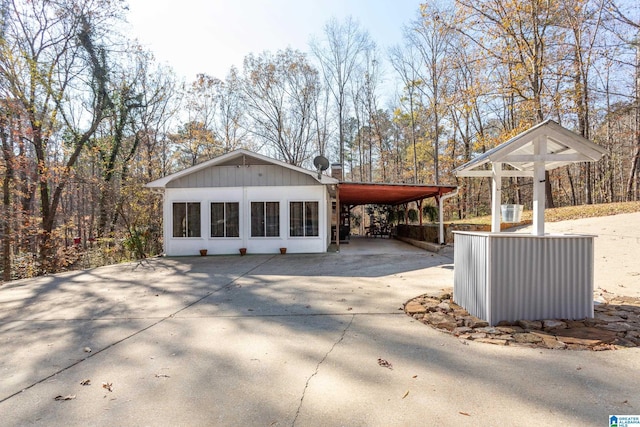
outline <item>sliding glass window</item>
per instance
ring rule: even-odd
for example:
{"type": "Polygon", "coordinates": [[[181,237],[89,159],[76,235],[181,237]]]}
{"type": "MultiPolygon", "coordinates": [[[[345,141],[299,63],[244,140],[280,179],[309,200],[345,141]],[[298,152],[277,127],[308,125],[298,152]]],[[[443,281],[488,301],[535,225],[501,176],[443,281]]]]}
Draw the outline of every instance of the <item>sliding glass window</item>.
{"type": "Polygon", "coordinates": [[[251,237],[280,237],[279,222],[279,202],[251,202],[251,237]]]}
{"type": "Polygon", "coordinates": [[[239,202],[213,202],[211,205],[211,237],[239,237],[239,202]]]}
{"type": "Polygon", "coordinates": [[[310,202],[294,201],[296,202],[290,202],[289,219],[290,217],[290,237],[313,237],[319,235],[319,202],[310,202]]]}
{"type": "Polygon", "coordinates": [[[200,202],[180,202],[176,203],[173,203],[173,237],[201,237],[200,206],[200,202]]]}

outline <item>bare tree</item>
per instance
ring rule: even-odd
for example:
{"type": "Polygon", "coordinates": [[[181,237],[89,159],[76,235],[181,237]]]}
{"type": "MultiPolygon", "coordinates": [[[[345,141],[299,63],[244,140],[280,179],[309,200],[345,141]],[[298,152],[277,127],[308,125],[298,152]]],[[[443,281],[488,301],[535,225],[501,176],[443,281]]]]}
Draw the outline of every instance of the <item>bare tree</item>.
{"type": "MultiPolygon", "coordinates": [[[[417,87],[423,82],[418,71],[419,54],[412,43],[407,43],[404,47],[396,46],[392,47],[389,52],[390,61],[393,67],[400,76],[403,86],[403,94],[400,99],[402,107],[408,109],[409,126],[413,158],[413,182],[418,183],[418,163],[416,127],[416,107],[420,98],[420,94],[417,87]],[[401,101],[406,100],[406,102],[401,101]]],[[[405,33],[411,30],[405,29],[405,33]]]]}
{"type": "MultiPolygon", "coordinates": [[[[502,81],[497,82],[496,88],[504,88],[502,97],[507,106],[506,110],[513,119],[508,127],[512,129],[543,121],[547,116],[551,99],[553,95],[549,93],[548,81],[550,65],[556,60],[552,58],[552,41],[560,36],[557,29],[558,12],[556,3],[543,0],[535,0],[524,2],[513,0],[490,0],[480,3],[469,0],[456,0],[457,5],[461,8],[466,24],[455,27],[478,47],[487,56],[493,59],[496,67],[503,72],[494,74],[503,77],[502,81]],[[519,101],[516,112],[515,100],[519,101]]],[[[549,174],[546,175],[546,194],[548,207],[555,207],[549,174]]]]}
{"type": "Polygon", "coordinates": [[[633,89],[635,93],[634,97],[635,121],[635,143],[636,147],[634,151],[632,164],[627,181],[626,190],[626,200],[634,200],[633,188],[635,184],[636,189],[635,200],[640,199],[640,20],[634,20],[629,12],[625,11],[616,1],[609,1],[609,8],[614,17],[625,25],[631,28],[635,31],[633,38],[625,35],[618,36],[626,42],[626,43],[635,47],[635,83],[633,89]]]}
{"type": "Polygon", "coordinates": [[[217,113],[214,118],[213,130],[217,140],[222,143],[224,152],[228,152],[236,149],[248,143],[246,121],[247,119],[241,93],[241,81],[236,69],[232,68],[224,81],[218,80],[216,83],[216,97],[217,113]]]}
{"type": "Polygon", "coordinates": [[[349,16],[342,23],[333,18],[324,26],[324,38],[320,40],[312,40],[311,45],[311,50],[318,60],[325,83],[332,93],[337,111],[339,155],[340,163],[344,165],[345,157],[345,122],[348,110],[348,93],[349,85],[363,59],[363,54],[373,48],[374,44],[371,40],[368,32],[361,29],[359,23],[349,16]]]}
{"type": "Polygon", "coordinates": [[[319,92],[319,79],[317,70],[309,64],[304,53],[288,49],[274,54],[266,52],[258,56],[250,55],[245,58],[243,70],[243,88],[244,102],[252,119],[250,130],[255,136],[268,144],[283,159],[288,163],[300,166],[309,156],[315,134],[312,123],[314,108],[319,92]]]}
{"type": "Polygon", "coordinates": [[[430,134],[433,138],[432,145],[434,182],[439,185],[440,179],[440,170],[439,163],[442,128],[441,121],[446,109],[443,103],[447,93],[447,79],[450,74],[446,64],[448,49],[452,33],[450,23],[451,19],[446,11],[441,9],[433,2],[421,4],[421,17],[412,24],[411,31],[404,32],[408,42],[412,44],[419,53],[421,59],[419,72],[423,84],[416,86],[422,92],[427,102],[426,108],[429,119],[430,134]]]}

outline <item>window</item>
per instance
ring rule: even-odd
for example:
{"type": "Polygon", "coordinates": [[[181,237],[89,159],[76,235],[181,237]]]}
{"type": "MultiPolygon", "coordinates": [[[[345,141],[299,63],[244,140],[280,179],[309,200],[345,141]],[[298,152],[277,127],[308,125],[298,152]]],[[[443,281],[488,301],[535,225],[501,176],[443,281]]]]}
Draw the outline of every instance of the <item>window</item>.
{"type": "Polygon", "coordinates": [[[239,237],[239,202],[215,202],[211,204],[211,237],[239,237]]]}
{"type": "Polygon", "coordinates": [[[304,237],[319,236],[319,202],[290,202],[290,237],[304,237]]]}
{"type": "Polygon", "coordinates": [[[173,203],[173,237],[201,237],[200,206],[200,202],[182,202],[178,203],[173,203]]]}
{"type": "Polygon", "coordinates": [[[279,237],[280,233],[279,226],[279,202],[251,202],[251,237],[279,237]]]}

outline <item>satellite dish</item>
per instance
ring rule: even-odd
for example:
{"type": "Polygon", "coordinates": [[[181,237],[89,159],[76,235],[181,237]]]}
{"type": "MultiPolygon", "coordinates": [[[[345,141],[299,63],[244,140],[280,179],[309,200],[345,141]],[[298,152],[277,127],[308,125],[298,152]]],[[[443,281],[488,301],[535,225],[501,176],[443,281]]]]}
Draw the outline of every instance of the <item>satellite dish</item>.
{"type": "Polygon", "coordinates": [[[313,163],[316,168],[318,171],[318,178],[320,181],[322,172],[323,171],[328,169],[330,164],[329,163],[328,159],[325,157],[320,155],[314,158],[313,163]]]}
{"type": "Polygon", "coordinates": [[[313,163],[315,167],[321,171],[327,170],[329,167],[329,162],[327,158],[323,156],[318,156],[314,158],[313,163]]]}

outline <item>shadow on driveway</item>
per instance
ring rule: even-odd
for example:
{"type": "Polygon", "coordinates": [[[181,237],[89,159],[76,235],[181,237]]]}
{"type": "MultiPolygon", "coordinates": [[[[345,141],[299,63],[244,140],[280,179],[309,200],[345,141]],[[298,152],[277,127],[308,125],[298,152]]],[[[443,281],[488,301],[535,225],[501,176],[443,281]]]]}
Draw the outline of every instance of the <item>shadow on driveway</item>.
{"type": "Polygon", "coordinates": [[[576,425],[602,425],[608,414],[637,413],[640,406],[634,372],[639,372],[640,354],[634,350],[602,353],[545,351],[462,343],[453,337],[431,329],[403,314],[402,304],[414,296],[452,286],[451,259],[421,251],[408,254],[370,254],[266,255],[165,258],[15,282],[0,288],[0,335],[4,351],[0,357],[0,410],[7,425],[127,424],[132,425],[419,425],[429,424],[494,425],[500,424],[535,425],[557,423],[576,425]],[[66,402],[53,400],[57,395],[74,397],[66,402]],[[387,360],[393,369],[381,367],[377,359],[387,360]],[[113,383],[112,393],[102,387],[102,383],[113,383]],[[79,384],[89,378],[90,386],[79,384]]]}

